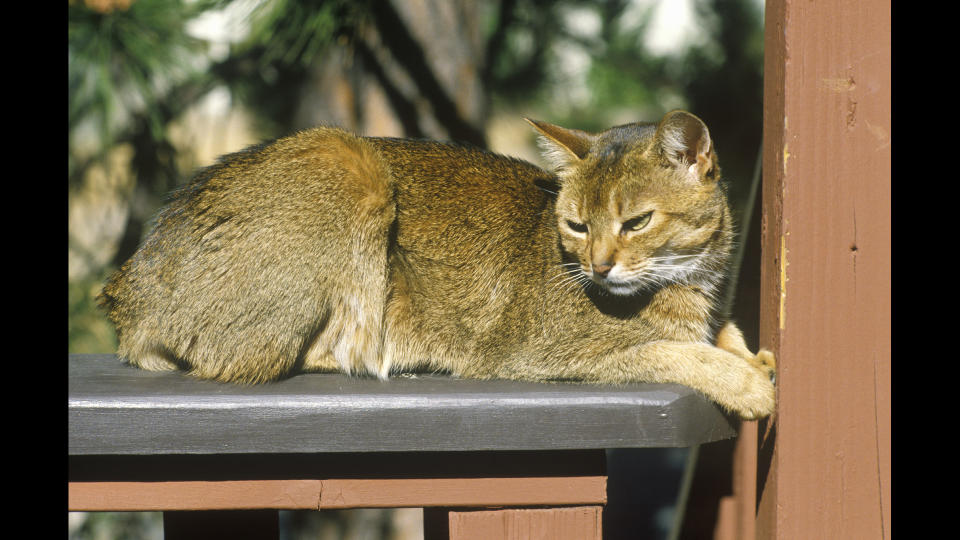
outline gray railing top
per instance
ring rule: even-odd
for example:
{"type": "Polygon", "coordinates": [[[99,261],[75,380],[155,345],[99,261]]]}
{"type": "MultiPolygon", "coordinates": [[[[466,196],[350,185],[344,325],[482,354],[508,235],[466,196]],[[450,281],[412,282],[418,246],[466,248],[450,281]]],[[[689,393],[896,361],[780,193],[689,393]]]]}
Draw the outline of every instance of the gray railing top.
{"type": "Polygon", "coordinates": [[[676,447],[689,446],[736,436],[735,424],[714,404],[688,387],[671,384],[643,384],[612,386],[461,380],[429,374],[386,381],[332,374],[307,374],[270,384],[243,386],[196,380],[181,374],[147,372],[125,365],[113,355],[69,355],[69,455],[156,454],[215,454],[588,449],[639,447],[676,447]]]}

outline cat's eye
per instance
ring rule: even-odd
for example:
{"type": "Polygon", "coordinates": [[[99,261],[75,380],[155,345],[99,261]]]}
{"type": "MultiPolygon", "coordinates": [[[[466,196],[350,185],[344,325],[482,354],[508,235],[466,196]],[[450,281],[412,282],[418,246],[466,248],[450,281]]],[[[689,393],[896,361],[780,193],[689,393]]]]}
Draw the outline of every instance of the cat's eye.
{"type": "Polygon", "coordinates": [[[622,223],[621,231],[638,231],[644,228],[650,221],[653,212],[651,211],[626,221],[622,223]]]}
{"type": "Polygon", "coordinates": [[[586,224],[576,222],[571,220],[567,220],[567,226],[575,232],[580,233],[585,233],[589,230],[586,224]]]}

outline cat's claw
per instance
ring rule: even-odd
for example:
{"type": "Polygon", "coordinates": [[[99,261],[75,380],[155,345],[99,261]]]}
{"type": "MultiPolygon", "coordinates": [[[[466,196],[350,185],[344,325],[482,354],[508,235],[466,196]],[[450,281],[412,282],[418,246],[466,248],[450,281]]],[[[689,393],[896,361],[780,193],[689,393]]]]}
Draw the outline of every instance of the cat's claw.
{"type": "Polygon", "coordinates": [[[770,351],[766,349],[760,349],[756,356],[757,362],[768,372],[768,376],[771,383],[776,383],[776,360],[774,354],[770,351]]]}

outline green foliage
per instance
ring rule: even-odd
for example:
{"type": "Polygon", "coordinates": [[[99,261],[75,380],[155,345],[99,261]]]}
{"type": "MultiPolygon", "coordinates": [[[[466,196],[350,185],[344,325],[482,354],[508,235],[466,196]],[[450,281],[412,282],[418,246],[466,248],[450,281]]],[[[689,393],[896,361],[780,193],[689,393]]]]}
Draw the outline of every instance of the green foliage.
{"type": "Polygon", "coordinates": [[[260,62],[262,66],[277,63],[308,67],[322,50],[340,37],[349,37],[365,18],[369,8],[369,2],[361,0],[278,0],[261,5],[253,15],[251,32],[245,47],[261,47],[260,62]]]}
{"type": "Polygon", "coordinates": [[[669,74],[691,110],[696,112],[710,127],[713,137],[716,141],[724,177],[728,183],[736,224],[744,223],[743,206],[748,198],[762,138],[763,90],[763,19],[758,3],[748,0],[698,0],[695,5],[699,18],[707,23],[707,40],[704,44],[693,47],[682,57],[671,62],[675,67],[669,74]]]}
{"type": "Polygon", "coordinates": [[[68,285],[68,346],[70,353],[112,353],[116,351],[117,342],[113,326],[96,304],[95,297],[99,292],[109,272],[105,270],[82,279],[71,281],[68,285]]]}
{"type": "Polygon", "coordinates": [[[609,126],[610,120],[590,114],[588,110],[603,111],[662,108],[662,103],[676,99],[681,95],[678,88],[665,74],[671,64],[670,58],[649,52],[643,42],[649,30],[654,6],[649,5],[634,25],[621,25],[622,10],[608,14],[611,18],[603,20],[602,43],[597,47],[602,51],[595,55],[587,75],[587,85],[590,89],[591,101],[582,108],[586,110],[573,112],[586,129],[602,129],[609,126]]]}
{"type": "Polygon", "coordinates": [[[102,11],[71,1],[68,9],[68,124],[71,130],[87,122],[95,124],[99,137],[99,151],[110,147],[131,116],[138,113],[144,114],[155,137],[159,138],[165,126],[157,106],[164,91],[172,85],[190,75],[195,54],[203,50],[203,42],[187,35],[186,21],[223,1],[201,0],[192,3],[185,0],[137,0],[127,7],[102,11]]]}
{"type": "Polygon", "coordinates": [[[159,540],[163,538],[163,525],[162,512],[93,512],[89,513],[74,513],[70,516],[72,521],[68,536],[70,540],[159,540]]]}
{"type": "Polygon", "coordinates": [[[520,0],[515,2],[503,2],[495,24],[489,32],[489,40],[484,77],[484,82],[488,90],[495,98],[506,102],[522,100],[536,99],[538,93],[550,75],[546,60],[547,53],[561,25],[558,10],[550,9],[556,2],[540,0],[520,0]]]}

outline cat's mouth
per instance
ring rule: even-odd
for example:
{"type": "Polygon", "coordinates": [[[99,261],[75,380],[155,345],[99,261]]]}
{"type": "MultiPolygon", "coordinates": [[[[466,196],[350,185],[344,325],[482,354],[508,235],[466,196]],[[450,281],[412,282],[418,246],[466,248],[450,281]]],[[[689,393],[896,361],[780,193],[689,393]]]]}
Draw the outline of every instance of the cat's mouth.
{"type": "Polygon", "coordinates": [[[701,267],[697,262],[703,257],[703,253],[689,253],[650,257],[643,264],[627,267],[616,264],[600,271],[595,268],[583,268],[583,273],[589,278],[591,283],[611,294],[621,296],[630,296],[646,291],[651,292],[668,285],[675,284],[681,285],[695,283],[702,288],[709,289],[717,282],[719,272],[701,267]]]}
{"type": "Polygon", "coordinates": [[[607,291],[615,295],[622,296],[630,296],[639,292],[643,287],[639,285],[630,283],[615,283],[609,281],[600,285],[607,291]]]}
{"type": "Polygon", "coordinates": [[[628,280],[618,276],[610,274],[605,276],[594,272],[588,272],[592,282],[604,290],[612,294],[620,296],[628,296],[633,295],[639,292],[643,289],[643,283],[633,280],[628,280]]]}

